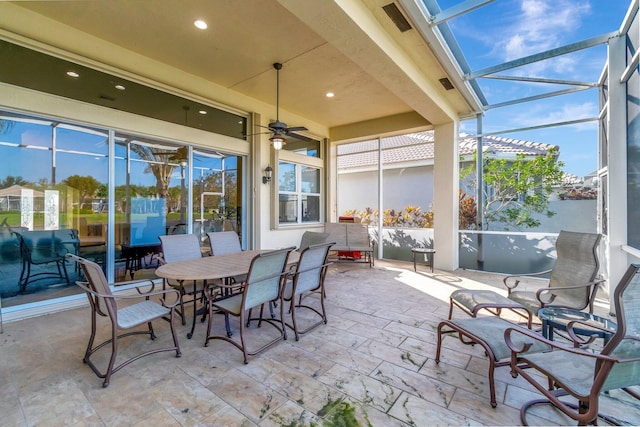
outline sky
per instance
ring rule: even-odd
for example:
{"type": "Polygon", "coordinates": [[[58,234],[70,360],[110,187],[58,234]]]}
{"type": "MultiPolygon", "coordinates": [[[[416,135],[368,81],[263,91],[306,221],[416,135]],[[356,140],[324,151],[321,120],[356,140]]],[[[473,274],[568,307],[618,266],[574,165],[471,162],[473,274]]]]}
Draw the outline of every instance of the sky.
{"type": "MultiPolygon", "coordinates": [[[[481,69],[618,30],[626,14],[631,0],[498,0],[449,21],[449,25],[472,71],[481,69]]],[[[483,117],[483,133],[494,132],[598,116],[598,89],[590,89],[580,92],[488,110],[483,117]]],[[[564,172],[582,177],[597,170],[597,121],[536,130],[506,133],[499,136],[560,146],[560,160],[564,162],[564,172]]],[[[606,44],[502,72],[500,74],[597,83],[606,62],[606,44]]],[[[479,79],[478,82],[489,104],[497,103],[568,88],[573,86],[487,79],[479,79]]],[[[461,131],[476,135],[476,119],[461,122],[461,131]]],[[[463,1],[462,0],[437,0],[442,11],[463,1]]]]}

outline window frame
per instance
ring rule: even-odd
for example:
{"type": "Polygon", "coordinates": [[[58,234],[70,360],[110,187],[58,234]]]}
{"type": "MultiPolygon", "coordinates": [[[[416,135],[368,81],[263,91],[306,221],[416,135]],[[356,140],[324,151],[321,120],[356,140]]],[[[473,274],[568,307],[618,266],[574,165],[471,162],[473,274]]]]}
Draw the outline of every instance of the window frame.
{"type": "Polygon", "coordinates": [[[313,157],[285,150],[276,151],[272,149],[272,158],[271,163],[274,170],[273,173],[274,178],[272,188],[271,228],[276,229],[298,227],[305,227],[324,223],[326,216],[326,161],[325,148],[326,144],[320,141],[320,157],[313,157]],[[298,196],[297,205],[298,216],[295,222],[280,222],[280,194],[295,194],[298,196]],[[280,164],[281,162],[294,164],[296,176],[296,188],[295,192],[287,191],[280,192],[279,183],[280,164]],[[311,195],[319,197],[319,220],[311,222],[303,222],[301,212],[302,197],[311,195]],[[302,167],[310,167],[319,170],[319,192],[315,193],[307,193],[302,191],[301,184],[301,173],[302,167]]]}

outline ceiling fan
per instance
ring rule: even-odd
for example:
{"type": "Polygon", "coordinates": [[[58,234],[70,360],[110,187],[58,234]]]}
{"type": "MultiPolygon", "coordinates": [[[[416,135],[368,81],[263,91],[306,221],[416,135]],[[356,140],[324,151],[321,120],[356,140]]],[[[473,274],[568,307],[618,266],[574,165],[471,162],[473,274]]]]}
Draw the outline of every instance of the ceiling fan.
{"type": "Polygon", "coordinates": [[[186,164],[188,157],[188,149],[185,145],[181,147],[179,147],[174,151],[152,150],[151,149],[151,153],[155,156],[167,156],[165,160],[169,162],[182,164],[186,164]]]}
{"type": "Polygon", "coordinates": [[[291,134],[293,132],[309,130],[303,126],[288,127],[286,123],[279,121],[279,72],[282,68],[282,63],[274,63],[273,67],[276,71],[276,120],[268,124],[267,128],[273,134],[270,140],[275,150],[281,149],[286,143],[285,136],[292,136],[301,139],[308,139],[300,135],[291,134]]]}

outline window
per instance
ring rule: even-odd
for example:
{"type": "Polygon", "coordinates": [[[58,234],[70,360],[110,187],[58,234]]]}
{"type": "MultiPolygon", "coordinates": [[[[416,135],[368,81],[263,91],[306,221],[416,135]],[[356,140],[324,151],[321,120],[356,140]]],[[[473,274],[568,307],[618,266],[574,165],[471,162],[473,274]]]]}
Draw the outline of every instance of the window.
{"type": "Polygon", "coordinates": [[[302,155],[311,157],[320,158],[320,141],[314,140],[303,136],[290,133],[287,138],[286,145],[283,146],[283,149],[289,151],[302,155]]]}
{"type": "Polygon", "coordinates": [[[296,224],[320,222],[320,169],[310,166],[280,161],[278,167],[279,213],[279,224],[296,224]]]}

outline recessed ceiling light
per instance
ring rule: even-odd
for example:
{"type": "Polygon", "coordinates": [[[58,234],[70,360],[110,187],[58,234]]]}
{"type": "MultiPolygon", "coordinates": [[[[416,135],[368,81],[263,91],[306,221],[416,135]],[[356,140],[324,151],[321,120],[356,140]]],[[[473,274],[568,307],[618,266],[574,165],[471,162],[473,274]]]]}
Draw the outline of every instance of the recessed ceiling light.
{"type": "Polygon", "coordinates": [[[115,88],[119,90],[124,90],[126,89],[125,86],[121,85],[122,84],[118,84],[114,86],[116,87],[115,88]]]}
{"type": "Polygon", "coordinates": [[[194,24],[197,28],[202,30],[207,29],[208,26],[206,22],[203,20],[197,19],[199,20],[194,21],[194,24]]]}
{"type": "Polygon", "coordinates": [[[204,115],[208,114],[207,113],[207,111],[205,110],[199,110],[199,114],[204,115]]]}
{"type": "Polygon", "coordinates": [[[80,77],[79,76],[79,74],[77,72],[73,71],[68,71],[66,74],[71,77],[76,78],[80,77]]]}
{"type": "Polygon", "coordinates": [[[332,92],[327,92],[326,94],[326,98],[327,97],[329,98],[334,97],[334,93],[332,92]]]}

